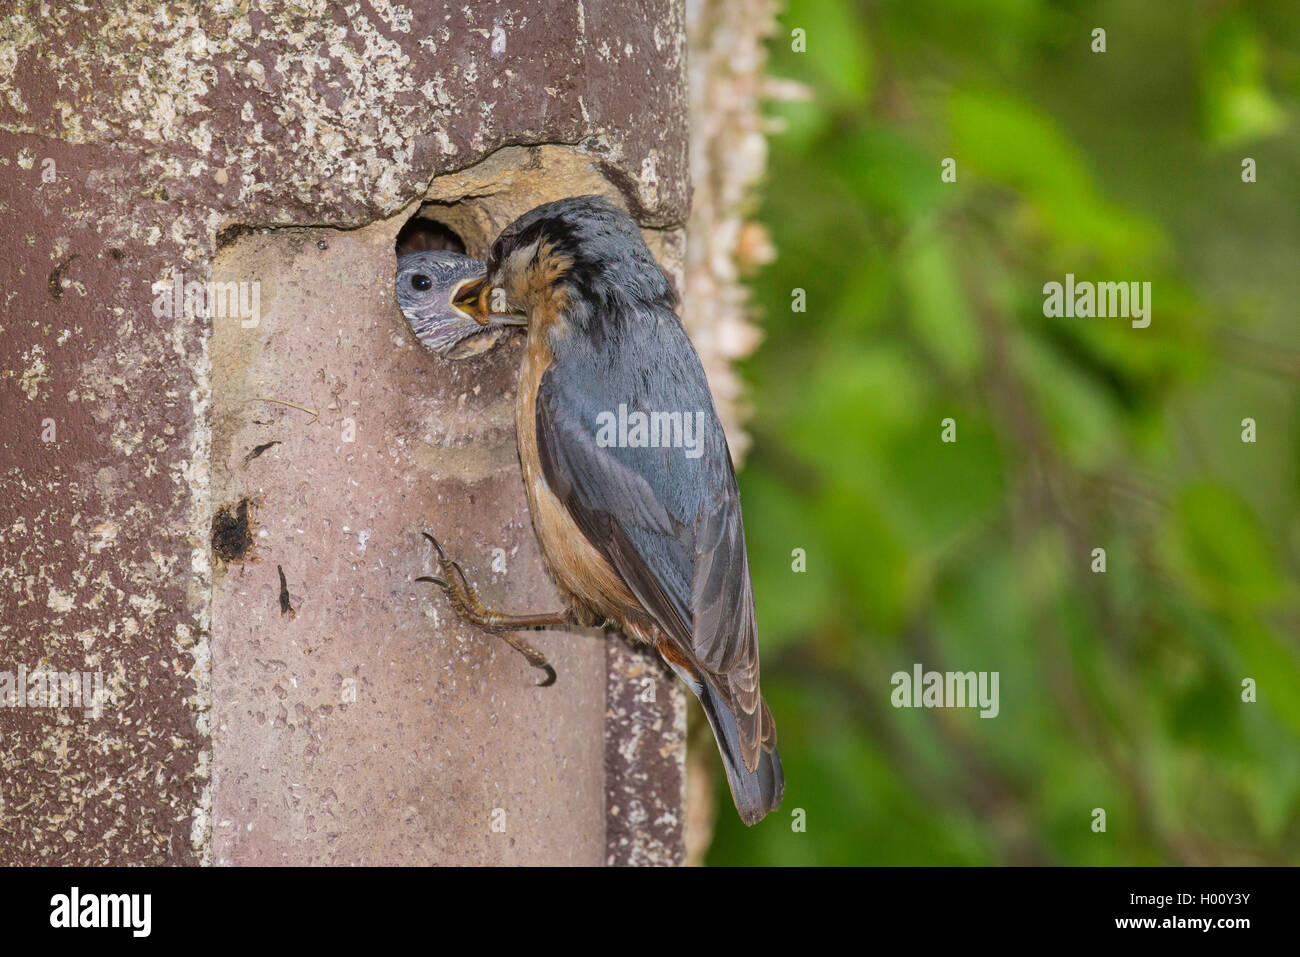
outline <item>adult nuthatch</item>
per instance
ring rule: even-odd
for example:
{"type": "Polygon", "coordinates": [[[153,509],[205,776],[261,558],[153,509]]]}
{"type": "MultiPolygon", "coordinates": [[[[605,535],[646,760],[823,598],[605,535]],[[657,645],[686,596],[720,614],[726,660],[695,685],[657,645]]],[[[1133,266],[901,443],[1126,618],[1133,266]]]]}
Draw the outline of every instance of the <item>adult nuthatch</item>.
{"type": "Polygon", "coordinates": [[[507,227],[492,247],[486,275],[477,289],[480,322],[528,325],[527,345],[520,372],[516,413],[519,453],[533,520],[548,565],[569,606],[566,612],[511,616],[484,607],[458,566],[434,539],[443,578],[435,578],[462,617],[503,638],[555,678],[543,655],[509,632],[561,625],[615,623],[630,637],[653,646],[698,697],[717,740],[737,810],[750,825],[779,805],[785,788],[772,716],[760,692],[755,613],[738,489],[729,451],[699,359],[675,311],[676,296],[630,216],[598,196],[569,198],[537,207],[507,227]],[[495,315],[482,307],[490,289],[495,315]]]}
{"type": "Polygon", "coordinates": [[[397,302],[411,329],[423,344],[445,358],[460,359],[479,354],[492,347],[508,331],[501,323],[489,324],[477,318],[481,303],[477,300],[487,268],[472,257],[448,250],[432,250],[408,253],[399,257],[395,281],[397,302]]]}

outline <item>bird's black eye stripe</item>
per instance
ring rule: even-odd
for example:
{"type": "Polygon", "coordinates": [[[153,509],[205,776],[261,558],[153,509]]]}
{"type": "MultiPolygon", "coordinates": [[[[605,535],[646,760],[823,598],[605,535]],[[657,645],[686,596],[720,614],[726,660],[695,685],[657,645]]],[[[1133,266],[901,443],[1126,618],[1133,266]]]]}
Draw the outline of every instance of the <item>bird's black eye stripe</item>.
{"type": "Polygon", "coordinates": [[[411,277],[411,286],[418,291],[426,291],[432,287],[432,280],[427,276],[422,274],[418,274],[411,277]]]}

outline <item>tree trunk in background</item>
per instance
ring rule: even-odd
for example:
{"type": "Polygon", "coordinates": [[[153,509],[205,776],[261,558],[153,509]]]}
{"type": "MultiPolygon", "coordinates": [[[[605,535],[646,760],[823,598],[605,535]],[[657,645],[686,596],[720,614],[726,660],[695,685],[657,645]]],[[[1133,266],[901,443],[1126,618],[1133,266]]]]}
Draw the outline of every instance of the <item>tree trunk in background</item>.
{"type": "Polygon", "coordinates": [[[0,671],[100,672],[105,688],[101,714],[77,708],[0,708],[0,863],[672,863],[682,859],[683,698],[654,659],[584,633],[538,635],[561,677],[546,690],[514,652],[452,619],[445,601],[412,579],[431,570],[421,528],[436,530],[494,604],[531,609],[555,603],[525,507],[510,412],[519,342],[477,359],[451,364],[418,350],[393,302],[394,236],[424,199],[437,199],[475,253],[513,216],[577,188],[608,193],[627,205],[679,284],[688,192],[684,10],[675,2],[404,4],[132,2],[69,6],[19,1],[0,27],[0,214],[3,218],[0,499],[0,671]],[[208,317],[172,298],[173,284],[216,280],[257,299],[257,314],[208,317]]]}
{"type": "MultiPolygon", "coordinates": [[[[741,382],[734,369],[735,362],[755,351],[762,336],[751,320],[753,309],[741,277],[773,256],[764,228],[752,219],[755,189],[766,168],[767,147],[761,108],[765,94],[766,40],[777,30],[777,0],[689,0],[687,7],[691,138],[690,163],[694,190],[687,229],[686,286],[683,319],[700,353],[738,467],[748,447],[741,382]]],[[[719,769],[713,737],[701,715],[693,711],[689,762],[686,827],[687,863],[700,864],[711,842],[719,769]]]]}

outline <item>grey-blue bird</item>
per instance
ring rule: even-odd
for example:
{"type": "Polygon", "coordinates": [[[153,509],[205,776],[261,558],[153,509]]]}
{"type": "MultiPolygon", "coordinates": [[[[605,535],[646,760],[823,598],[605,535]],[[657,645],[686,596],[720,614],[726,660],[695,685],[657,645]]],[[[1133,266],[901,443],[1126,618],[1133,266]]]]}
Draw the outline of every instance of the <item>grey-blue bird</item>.
{"type": "Polygon", "coordinates": [[[464,292],[492,302],[492,314],[480,306],[476,314],[491,326],[527,325],[527,345],[520,371],[516,413],[519,454],[534,525],[548,565],[568,605],[562,613],[508,615],[483,606],[460,568],[433,537],[443,577],[422,579],[441,585],[461,617],[506,640],[555,681],[555,673],[542,655],[512,632],[561,625],[615,623],[631,638],[653,646],[699,699],[717,740],[737,811],[751,825],[779,805],[785,788],[772,716],[760,692],[756,621],[739,494],[729,450],[699,358],[676,314],[676,295],[629,215],[604,198],[583,195],[540,206],[510,224],[493,244],[484,281],[464,292]]]}

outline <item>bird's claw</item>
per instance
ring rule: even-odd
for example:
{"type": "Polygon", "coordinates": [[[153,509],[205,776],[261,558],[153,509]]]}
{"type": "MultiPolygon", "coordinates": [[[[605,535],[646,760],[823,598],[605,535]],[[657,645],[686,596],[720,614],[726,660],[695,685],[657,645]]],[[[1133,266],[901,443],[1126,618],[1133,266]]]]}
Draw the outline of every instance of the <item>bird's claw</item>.
{"type": "Polygon", "coordinates": [[[428,532],[421,532],[435,547],[442,576],[418,576],[415,581],[431,583],[440,586],[460,618],[502,639],[522,655],[534,667],[545,672],[546,678],[537,684],[538,687],[549,687],[557,681],[557,674],[544,655],[522,639],[510,634],[507,623],[511,621],[512,616],[503,615],[488,608],[482,603],[459,563],[450,559],[437,539],[428,532]]]}
{"type": "Polygon", "coordinates": [[[447,557],[444,550],[436,538],[426,531],[422,532],[422,534],[427,540],[431,542],[438,553],[441,561],[446,561],[447,557]]]}
{"type": "Polygon", "coordinates": [[[476,590],[470,584],[461,566],[456,562],[450,559],[437,539],[427,532],[423,532],[424,537],[432,543],[438,554],[438,561],[443,577],[421,576],[418,580],[434,583],[441,587],[461,617],[468,619],[485,628],[485,620],[491,613],[478,598],[476,590]]]}

